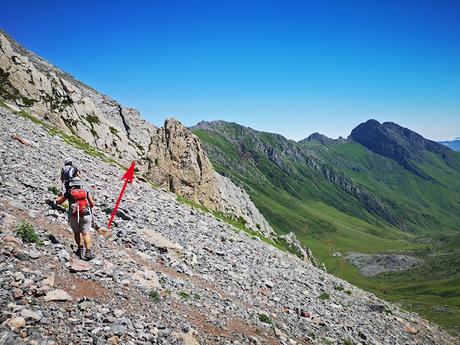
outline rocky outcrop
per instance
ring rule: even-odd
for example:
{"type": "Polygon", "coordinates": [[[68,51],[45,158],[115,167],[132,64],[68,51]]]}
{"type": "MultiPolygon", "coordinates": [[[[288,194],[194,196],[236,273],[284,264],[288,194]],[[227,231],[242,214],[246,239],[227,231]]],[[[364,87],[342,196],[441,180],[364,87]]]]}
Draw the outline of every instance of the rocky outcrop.
{"type": "Polygon", "coordinates": [[[206,154],[202,148],[199,139],[194,135],[178,121],[174,119],[167,119],[163,127],[156,130],[152,137],[150,145],[148,147],[148,153],[145,158],[147,165],[147,175],[154,181],[162,186],[166,186],[172,191],[193,200],[201,203],[205,206],[214,208],[218,207],[220,200],[217,187],[215,172],[206,154]]]}
{"type": "Polygon", "coordinates": [[[13,106],[25,109],[34,115],[58,128],[68,135],[81,137],[84,141],[125,164],[135,160],[141,173],[146,174],[155,184],[209,207],[224,212],[231,211],[237,217],[243,217],[251,229],[258,231],[257,223],[268,233],[273,231],[246,194],[236,195],[243,191],[231,182],[218,176],[202,148],[199,139],[178,121],[174,119],[166,120],[162,128],[158,128],[142,118],[137,110],[124,107],[115,101],[78,81],[68,74],[20,46],[5,33],[0,31],[0,97],[13,106]],[[245,204],[236,204],[241,200],[245,204]]]}
{"type": "Polygon", "coordinates": [[[51,65],[39,57],[21,47],[4,33],[0,33],[0,74],[2,81],[0,88],[0,96],[10,102],[14,102],[16,106],[25,107],[42,119],[47,121],[70,135],[77,135],[90,144],[114,156],[127,162],[137,159],[146,149],[150,141],[151,135],[155,130],[154,126],[141,118],[136,110],[123,107],[113,100],[82,84],[66,73],[51,65]]]}
{"type": "Polygon", "coordinates": [[[249,196],[243,188],[237,186],[228,178],[217,173],[214,174],[217,181],[218,191],[225,209],[224,212],[233,214],[237,217],[241,217],[247,223],[248,227],[254,230],[262,232],[264,235],[269,237],[273,235],[273,229],[252,202],[249,196]],[[239,207],[235,207],[236,204],[239,207]]]}

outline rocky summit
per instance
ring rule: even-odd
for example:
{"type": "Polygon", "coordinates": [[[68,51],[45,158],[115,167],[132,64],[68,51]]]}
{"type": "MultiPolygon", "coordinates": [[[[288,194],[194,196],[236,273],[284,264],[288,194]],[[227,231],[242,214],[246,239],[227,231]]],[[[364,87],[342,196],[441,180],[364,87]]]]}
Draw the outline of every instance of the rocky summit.
{"type": "Polygon", "coordinates": [[[327,273],[255,236],[250,235],[214,217],[210,212],[180,203],[174,193],[154,187],[138,173],[126,191],[117,216],[110,231],[100,231],[94,234],[95,259],[89,262],[77,260],[74,251],[72,234],[68,231],[65,208],[55,207],[50,202],[60,188],[59,173],[64,156],[74,157],[95,197],[97,206],[94,212],[96,226],[105,224],[121,188],[124,169],[107,157],[85,147],[80,147],[54,128],[30,115],[0,107],[0,160],[0,297],[0,344],[315,344],[455,344],[456,340],[433,324],[327,273]]]}

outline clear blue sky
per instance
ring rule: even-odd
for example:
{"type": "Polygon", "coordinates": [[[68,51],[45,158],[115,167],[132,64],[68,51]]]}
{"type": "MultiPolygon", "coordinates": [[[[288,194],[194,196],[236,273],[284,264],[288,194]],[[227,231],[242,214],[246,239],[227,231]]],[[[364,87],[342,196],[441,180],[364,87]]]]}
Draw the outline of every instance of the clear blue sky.
{"type": "Polygon", "coordinates": [[[236,122],[261,130],[280,133],[291,139],[301,139],[313,132],[318,131],[332,137],[347,136],[354,126],[372,117],[380,121],[393,121],[417,131],[431,139],[448,139],[460,136],[460,1],[425,0],[373,1],[218,1],[201,2],[187,1],[6,1],[1,5],[0,26],[22,44],[96,89],[107,94],[125,105],[140,109],[143,116],[159,126],[165,117],[175,116],[188,126],[203,120],[221,119],[236,122]]]}

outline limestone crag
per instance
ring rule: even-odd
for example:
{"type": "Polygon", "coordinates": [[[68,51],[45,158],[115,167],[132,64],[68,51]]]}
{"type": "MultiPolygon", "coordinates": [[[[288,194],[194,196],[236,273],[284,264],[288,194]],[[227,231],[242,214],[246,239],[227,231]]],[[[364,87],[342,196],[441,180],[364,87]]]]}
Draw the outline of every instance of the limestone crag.
{"type": "Polygon", "coordinates": [[[120,205],[124,215],[117,216],[108,235],[93,234],[95,260],[83,264],[75,259],[72,233],[68,232],[66,212],[50,203],[59,184],[60,163],[67,154],[75,157],[96,199],[95,222],[104,225],[109,217],[102,211],[115,204],[122,182],[119,178],[123,171],[119,167],[68,144],[57,134],[0,106],[0,258],[0,344],[7,344],[197,344],[424,344],[459,344],[456,339],[419,317],[318,269],[309,263],[246,234],[204,212],[178,202],[175,194],[155,188],[137,177],[127,189],[120,205]],[[28,237],[17,232],[17,225],[24,221],[30,223],[37,233],[36,243],[28,243],[28,237]]]}
{"type": "Polygon", "coordinates": [[[78,81],[68,74],[20,46],[4,32],[0,31],[0,97],[13,107],[24,109],[68,134],[82,138],[86,142],[125,164],[136,160],[140,170],[148,175],[153,182],[178,194],[219,211],[230,211],[237,217],[243,217],[251,229],[258,231],[257,223],[267,233],[274,232],[263,217],[257,210],[246,194],[236,195],[241,189],[233,185],[231,181],[218,177],[206,154],[202,149],[199,139],[178,121],[173,119],[166,120],[163,128],[158,128],[142,118],[137,110],[124,107],[112,99],[78,81]],[[231,198],[228,194],[221,195],[221,191],[233,190],[231,198]],[[240,200],[244,200],[244,204],[235,204],[240,200]]]}
{"type": "Polygon", "coordinates": [[[174,119],[170,119],[165,121],[163,128],[157,129],[149,146],[149,153],[146,158],[148,166],[147,173],[153,180],[159,184],[168,186],[171,191],[201,203],[206,206],[216,208],[219,204],[219,197],[216,185],[215,172],[206,154],[202,149],[199,139],[188,130],[178,121],[174,119]]]}

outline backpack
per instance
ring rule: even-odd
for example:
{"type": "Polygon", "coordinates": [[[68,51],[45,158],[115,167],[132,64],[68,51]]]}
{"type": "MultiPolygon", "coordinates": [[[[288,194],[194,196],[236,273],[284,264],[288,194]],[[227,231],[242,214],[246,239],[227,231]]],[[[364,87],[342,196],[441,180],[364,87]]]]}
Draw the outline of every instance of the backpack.
{"type": "Polygon", "coordinates": [[[77,169],[73,166],[71,165],[67,165],[63,167],[61,173],[61,179],[64,183],[68,183],[69,182],[75,177],[77,173],[77,169]]]}
{"type": "Polygon", "coordinates": [[[87,196],[87,192],[82,188],[72,188],[69,192],[70,196],[69,201],[69,211],[72,216],[75,217],[79,218],[84,216],[88,210],[89,202],[88,204],[87,196]]]}

